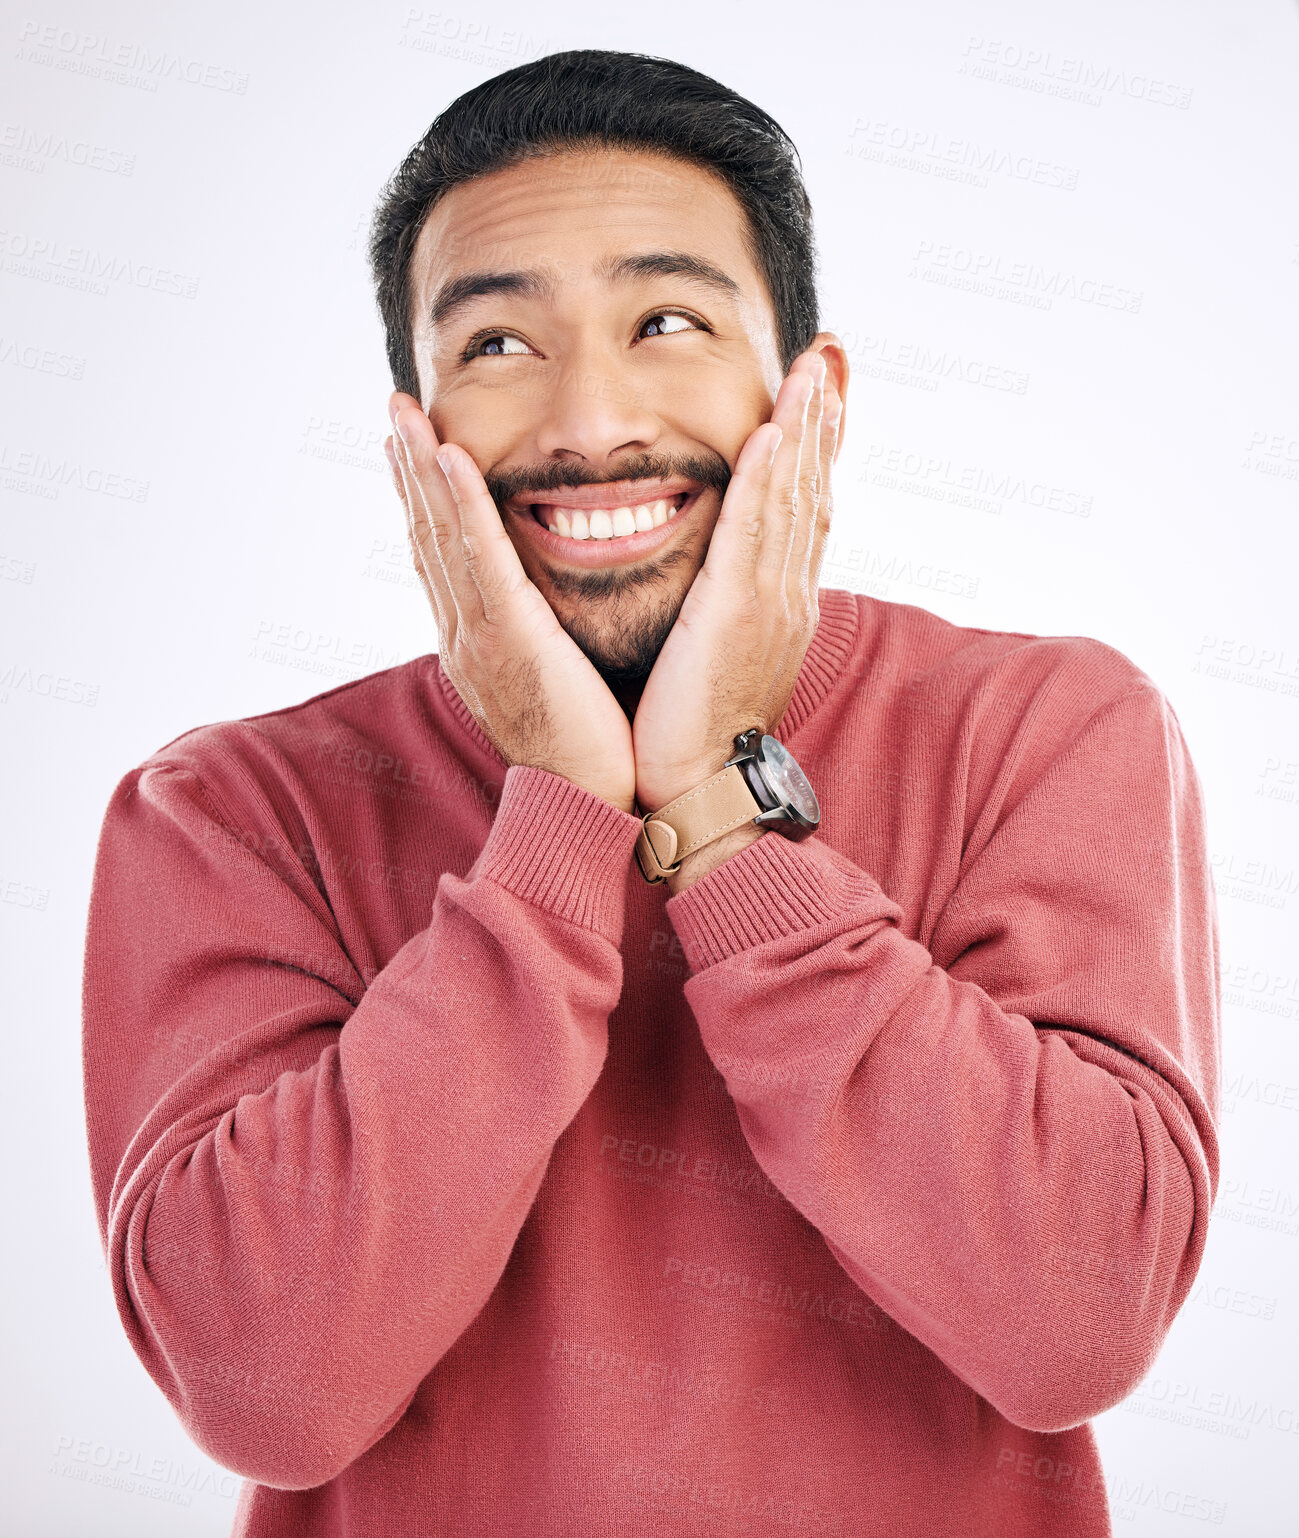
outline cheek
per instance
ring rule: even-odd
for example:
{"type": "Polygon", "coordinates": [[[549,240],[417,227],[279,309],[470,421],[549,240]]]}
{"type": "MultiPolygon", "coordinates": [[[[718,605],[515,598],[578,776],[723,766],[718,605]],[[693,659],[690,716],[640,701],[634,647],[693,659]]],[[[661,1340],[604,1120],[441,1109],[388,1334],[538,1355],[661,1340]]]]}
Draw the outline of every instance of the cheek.
{"type": "Polygon", "coordinates": [[[535,420],[537,405],[529,399],[521,388],[508,389],[497,387],[456,390],[438,395],[429,409],[429,419],[440,442],[453,442],[463,448],[482,466],[495,463],[509,456],[516,444],[527,435],[535,420]]]}
{"type": "Polygon", "coordinates": [[[719,453],[732,468],[747,437],[770,416],[770,407],[761,388],[737,381],[732,374],[715,378],[691,377],[677,380],[657,405],[662,413],[661,419],[674,435],[706,445],[719,453]]]}
{"type": "MultiPolygon", "coordinates": [[[[660,438],[706,445],[733,467],[748,436],[770,417],[772,402],[760,377],[720,367],[676,371],[670,375],[636,381],[648,419],[638,423],[639,430],[658,428],[660,438]]],[[[520,457],[552,405],[543,386],[521,378],[514,382],[439,390],[428,413],[439,440],[453,442],[466,449],[482,467],[520,457]]]]}

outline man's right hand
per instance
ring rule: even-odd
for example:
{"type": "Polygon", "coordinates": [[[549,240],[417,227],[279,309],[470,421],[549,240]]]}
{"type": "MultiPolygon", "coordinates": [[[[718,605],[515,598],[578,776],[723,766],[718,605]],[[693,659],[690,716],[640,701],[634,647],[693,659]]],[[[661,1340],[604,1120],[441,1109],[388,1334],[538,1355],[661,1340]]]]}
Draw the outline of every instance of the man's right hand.
{"type": "Polygon", "coordinates": [[[384,445],[406,513],[411,548],[438,626],[440,664],[483,730],[507,764],[524,764],[552,771],[630,813],[634,808],[635,772],[630,721],[593,664],[560,625],[552,609],[527,576],[474,459],[459,445],[442,445],[420,403],[409,394],[395,392],[388,408],[396,430],[384,445]]]}

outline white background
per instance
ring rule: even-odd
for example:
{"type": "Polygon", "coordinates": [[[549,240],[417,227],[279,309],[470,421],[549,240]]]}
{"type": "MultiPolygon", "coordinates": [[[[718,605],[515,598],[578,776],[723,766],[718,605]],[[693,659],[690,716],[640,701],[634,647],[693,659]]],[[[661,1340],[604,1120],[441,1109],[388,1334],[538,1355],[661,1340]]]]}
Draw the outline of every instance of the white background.
{"type": "Polygon", "coordinates": [[[1117,1534],[1294,1535],[1299,1419],[1299,644],[1295,592],[1299,462],[1299,213],[1293,195],[1299,124],[1299,23],[1282,0],[1093,0],[1089,5],[873,1],[842,9],[704,0],[623,9],[576,0],[533,13],[519,0],[448,0],[457,13],[394,4],[7,5],[0,23],[0,387],[3,391],[0,689],[6,834],[0,880],[7,1038],[3,1079],[6,1177],[4,1533],[226,1535],[237,1482],[197,1453],[133,1355],[116,1316],[95,1230],[85,1153],[79,1053],[79,973],[94,842],[113,785],[130,766],[193,725],[274,709],[437,646],[381,453],[389,381],[364,256],[364,233],[380,184],[447,101],[490,74],[563,47],[608,46],[673,56],[713,74],[770,110],[800,145],[819,225],[825,322],[849,344],[854,371],[825,582],[923,606],[965,626],[1101,637],[1148,671],[1177,710],[1207,794],[1226,990],[1222,1185],[1200,1278],[1142,1389],[1097,1422],[1117,1534]]]}

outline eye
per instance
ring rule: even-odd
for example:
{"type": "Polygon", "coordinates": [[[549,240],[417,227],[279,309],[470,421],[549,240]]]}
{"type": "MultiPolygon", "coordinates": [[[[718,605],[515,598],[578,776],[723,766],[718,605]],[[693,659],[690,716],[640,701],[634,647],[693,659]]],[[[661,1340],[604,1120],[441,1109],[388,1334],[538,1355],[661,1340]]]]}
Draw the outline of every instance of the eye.
{"type": "Polygon", "coordinates": [[[651,336],[671,334],[681,329],[705,329],[702,324],[689,315],[677,312],[660,312],[646,318],[638,329],[638,335],[648,328],[655,328],[650,331],[651,336]],[[678,325],[669,325],[670,322],[681,323],[678,325]]]}
{"type": "Polygon", "coordinates": [[[504,332],[482,332],[471,338],[467,344],[462,355],[463,362],[476,357],[528,355],[531,349],[517,337],[512,334],[504,332]]]}

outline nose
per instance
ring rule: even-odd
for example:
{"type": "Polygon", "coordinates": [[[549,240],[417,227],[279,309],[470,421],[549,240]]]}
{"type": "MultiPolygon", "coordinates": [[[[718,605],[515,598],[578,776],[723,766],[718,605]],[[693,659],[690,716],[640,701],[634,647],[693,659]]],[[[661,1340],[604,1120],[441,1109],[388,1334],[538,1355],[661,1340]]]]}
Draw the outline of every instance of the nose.
{"type": "Polygon", "coordinates": [[[657,440],[663,427],[630,370],[620,372],[604,352],[596,355],[565,360],[558,376],[547,384],[547,395],[536,434],[538,451],[545,457],[577,456],[595,467],[624,452],[648,450],[657,440]]]}

